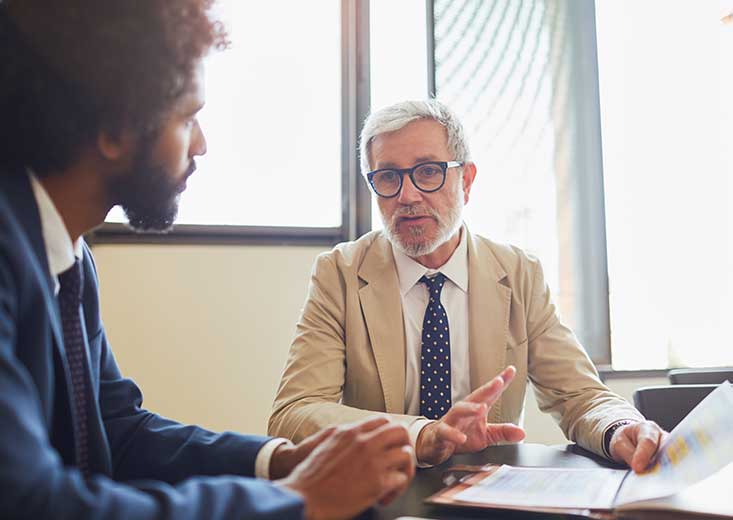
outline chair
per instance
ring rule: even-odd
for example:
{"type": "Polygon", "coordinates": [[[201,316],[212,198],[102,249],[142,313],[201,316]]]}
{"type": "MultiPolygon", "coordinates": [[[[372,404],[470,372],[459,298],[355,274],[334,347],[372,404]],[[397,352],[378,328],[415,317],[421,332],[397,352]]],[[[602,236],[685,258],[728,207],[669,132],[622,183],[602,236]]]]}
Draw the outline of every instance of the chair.
{"type": "Polygon", "coordinates": [[[716,369],[676,369],[670,370],[668,376],[672,385],[683,384],[720,384],[727,380],[733,382],[733,367],[716,369]]]}
{"type": "Polygon", "coordinates": [[[690,411],[718,386],[714,384],[704,385],[680,385],[643,387],[636,390],[633,395],[634,405],[647,419],[654,421],[667,431],[674,429],[690,411]]]}

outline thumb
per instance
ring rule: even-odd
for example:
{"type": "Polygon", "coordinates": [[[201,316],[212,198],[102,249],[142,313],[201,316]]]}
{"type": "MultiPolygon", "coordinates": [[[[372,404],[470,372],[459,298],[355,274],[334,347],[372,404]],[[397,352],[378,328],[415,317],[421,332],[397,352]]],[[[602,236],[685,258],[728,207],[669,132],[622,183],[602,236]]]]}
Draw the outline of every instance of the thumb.
{"type": "Polygon", "coordinates": [[[525,438],[525,433],[522,428],[511,423],[505,423],[501,424],[487,424],[486,440],[489,445],[507,442],[512,443],[519,442],[525,438]]]}

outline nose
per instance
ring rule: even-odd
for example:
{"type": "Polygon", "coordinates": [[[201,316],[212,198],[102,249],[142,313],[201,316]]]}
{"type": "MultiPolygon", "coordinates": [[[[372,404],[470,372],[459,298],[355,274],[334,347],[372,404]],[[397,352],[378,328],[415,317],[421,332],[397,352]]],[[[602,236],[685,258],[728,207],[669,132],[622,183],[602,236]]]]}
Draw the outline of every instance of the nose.
{"type": "Polygon", "coordinates": [[[422,192],[416,188],[409,175],[404,175],[401,189],[398,196],[398,202],[402,204],[409,205],[418,202],[422,199],[422,192]]]}
{"type": "Polygon", "coordinates": [[[201,127],[197,119],[191,143],[191,153],[192,157],[205,155],[207,151],[207,142],[205,136],[201,127]]]}

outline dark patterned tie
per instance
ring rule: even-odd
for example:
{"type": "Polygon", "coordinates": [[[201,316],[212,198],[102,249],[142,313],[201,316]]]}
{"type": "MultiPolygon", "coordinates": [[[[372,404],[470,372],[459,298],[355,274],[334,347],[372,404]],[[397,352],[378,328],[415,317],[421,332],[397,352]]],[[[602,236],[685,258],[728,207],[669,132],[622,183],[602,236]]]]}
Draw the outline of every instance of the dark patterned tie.
{"type": "Polygon", "coordinates": [[[88,444],[88,407],[91,402],[89,380],[87,372],[87,355],[81,319],[81,302],[83,283],[83,275],[81,261],[77,260],[73,266],[59,275],[60,291],[58,295],[63,329],[64,345],[70,372],[73,398],[75,444],[77,461],[77,465],[84,476],[88,478],[90,474],[88,444]]]}
{"type": "Polygon", "coordinates": [[[448,320],[447,315],[440,301],[442,291],[446,278],[443,274],[439,273],[431,278],[423,277],[419,280],[427,286],[429,293],[429,299],[423,322],[421,349],[421,371],[420,414],[430,419],[440,419],[451,407],[450,347],[450,340],[448,320]]]}

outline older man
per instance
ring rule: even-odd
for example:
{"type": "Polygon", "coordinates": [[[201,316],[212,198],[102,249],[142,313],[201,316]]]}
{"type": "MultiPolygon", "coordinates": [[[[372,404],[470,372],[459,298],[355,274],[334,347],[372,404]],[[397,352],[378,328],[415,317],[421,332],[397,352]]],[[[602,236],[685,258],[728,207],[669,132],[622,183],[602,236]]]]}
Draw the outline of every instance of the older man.
{"type": "Polygon", "coordinates": [[[498,442],[519,442],[525,435],[520,427],[527,380],[532,380],[541,409],[552,414],[567,437],[586,448],[641,471],[648,463],[665,433],[600,382],[596,370],[572,332],[559,320],[538,260],[515,247],[498,244],[469,232],[461,220],[476,174],[460,122],[448,108],[436,101],[402,102],[369,115],[361,135],[361,168],[374,192],[385,229],[369,233],[354,242],[341,244],[316,260],[304,309],[291,349],[269,423],[270,433],[300,440],[327,425],[356,420],[375,410],[388,414],[408,427],[419,464],[441,463],[455,452],[476,451],[498,442]]]}

